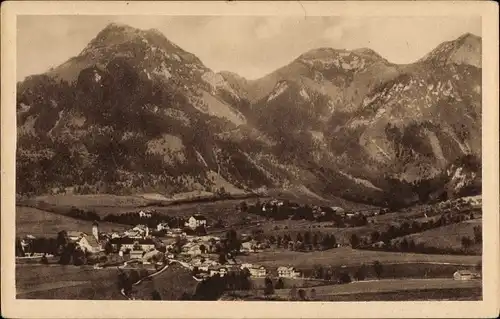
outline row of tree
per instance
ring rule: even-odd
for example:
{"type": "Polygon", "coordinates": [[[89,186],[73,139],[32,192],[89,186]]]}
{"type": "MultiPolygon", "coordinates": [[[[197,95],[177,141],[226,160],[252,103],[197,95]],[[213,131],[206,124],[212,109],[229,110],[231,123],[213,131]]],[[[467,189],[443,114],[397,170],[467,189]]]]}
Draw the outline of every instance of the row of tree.
{"type": "MultiPolygon", "coordinates": [[[[375,230],[369,236],[363,237],[353,234],[350,239],[351,246],[354,248],[368,248],[373,244],[379,242],[383,242],[385,246],[390,246],[391,240],[400,237],[406,236],[411,234],[418,233],[428,230],[441,227],[474,218],[474,214],[457,214],[449,213],[441,216],[437,219],[430,219],[423,222],[413,221],[412,223],[404,222],[399,225],[391,225],[386,231],[380,232],[375,230]]],[[[407,246],[411,246],[410,241],[407,246]]]]}
{"type": "MultiPolygon", "coordinates": [[[[305,270],[304,274],[309,276],[313,278],[336,282],[338,284],[343,284],[351,282],[353,279],[358,281],[365,280],[367,276],[370,271],[370,266],[363,264],[358,268],[349,271],[345,269],[337,267],[327,267],[320,265],[315,265],[312,270],[305,270]]],[[[371,266],[373,272],[379,280],[383,274],[384,269],[382,264],[378,261],[375,261],[371,266]]]]}
{"type": "Polygon", "coordinates": [[[285,220],[289,219],[294,220],[304,220],[320,222],[332,221],[336,227],[357,227],[366,225],[368,223],[366,215],[360,214],[356,214],[352,216],[345,216],[334,211],[331,207],[323,206],[313,208],[311,205],[301,205],[285,200],[280,205],[268,203],[262,203],[258,201],[253,205],[249,206],[246,202],[242,202],[240,206],[241,211],[250,213],[265,217],[265,218],[275,220],[285,220]]]}
{"type": "Polygon", "coordinates": [[[324,250],[333,248],[337,247],[337,240],[334,234],[328,234],[312,233],[308,231],[302,233],[297,233],[294,240],[291,235],[286,233],[282,236],[284,237],[271,235],[267,238],[270,244],[275,245],[279,248],[283,248],[296,251],[303,251],[324,250]]]}
{"type": "Polygon", "coordinates": [[[239,271],[231,271],[226,275],[221,277],[220,275],[216,274],[199,283],[194,294],[191,299],[194,300],[218,300],[226,291],[243,290],[248,290],[252,289],[252,283],[250,277],[250,273],[247,268],[239,271]]]}

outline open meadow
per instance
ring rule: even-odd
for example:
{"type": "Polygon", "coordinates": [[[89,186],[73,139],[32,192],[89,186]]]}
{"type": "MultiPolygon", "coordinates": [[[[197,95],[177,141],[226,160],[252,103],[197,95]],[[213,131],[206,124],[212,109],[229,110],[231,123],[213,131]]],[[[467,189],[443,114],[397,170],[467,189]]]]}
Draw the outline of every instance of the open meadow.
{"type": "MultiPolygon", "coordinates": [[[[68,231],[72,230],[76,230],[90,233],[92,228],[92,221],[87,221],[74,218],[37,209],[29,207],[18,207],[16,209],[16,236],[21,237],[25,235],[30,234],[36,237],[44,237],[55,236],[59,231],[64,230],[68,231]]],[[[124,225],[105,222],[100,222],[99,226],[102,231],[109,232],[115,230],[121,231],[127,229],[128,227],[124,225]]]]}
{"type": "Polygon", "coordinates": [[[114,268],[96,270],[91,267],[78,266],[44,265],[30,265],[26,264],[22,265],[17,264],[16,267],[16,282],[17,298],[28,299],[65,299],[88,300],[121,300],[125,299],[120,293],[117,284],[117,280],[118,270],[114,268]]]}
{"type": "MultiPolygon", "coordinates": [[[[320,286],[314,287],[318,299],[327,299],[328,296],[341,295],[348,295],[368,293],[384,293],[409,291],[430,290],[453,289],[460,289],[481,288],[481,280],[462,281],[450,279],[386,279],[384,280],[365,281],[353,282],[348,284],[324,286],[320,286]]],[[[276,296],[287,297],[290,293],[290,289],[280,289],[275,291],[276,296]]]]}
{"type": "MultiPolygon", "coordinates": [[[[474,219],[445,226],[410,235],[405,236],[402,238],[411,239],[417,244],[421,243],[428,247],[433,247],[441,249],[451,249],[458,250],[462,248],[462,238],[466,237],[474,239],[474,227],[478,226],[482,227],[482,219],[474,219]]],[[[469,253],[481,254],[482,250],[482,246],[481,243],[475,243],[468,248],[469,253]]]]}
{"type": "Polygon", "coordinates": [[[361,250],[357,250],[349,248],[336,248],[324,251],[303,252],[291,251],[282,249],[239,257],[240,262],[256,263],[271,267],[286,266],[293,266],[300,269],[305,268],[311,268],[315,265],[334,266],[359,266],[362,264],[370,264],[376,261],[386,264],[413,264],[424,263],[451,264],[469,266],[473,267],[481,260],[481,256],[449,255],[439,255],[407,253],[361,250]]]}
{"type": "Polygon", "coordinates": [[[181,300],[185,295],[190,296],[194,294],[198,283],[192,276],[188,270],[177,264],[170,264],[167,269],[158,275],[143,281],[133,288],[133,294],[135,298],[145,300],[151,300],[154,291],[158,292],[162,300],[181,300]]]}

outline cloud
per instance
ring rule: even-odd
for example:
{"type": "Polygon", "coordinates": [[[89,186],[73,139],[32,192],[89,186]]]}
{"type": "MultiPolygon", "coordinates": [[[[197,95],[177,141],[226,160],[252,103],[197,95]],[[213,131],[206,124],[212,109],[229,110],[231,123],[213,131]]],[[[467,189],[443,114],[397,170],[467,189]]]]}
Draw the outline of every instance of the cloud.
{"type": "Polygon", "coordinates": [[[358,18],[340,18],[338,23],[327,28],[323,32],[322,36],[329,41],[334,42],[339,42],[342,40],[346,33],[362,26],[362,21],[358,18]]]}

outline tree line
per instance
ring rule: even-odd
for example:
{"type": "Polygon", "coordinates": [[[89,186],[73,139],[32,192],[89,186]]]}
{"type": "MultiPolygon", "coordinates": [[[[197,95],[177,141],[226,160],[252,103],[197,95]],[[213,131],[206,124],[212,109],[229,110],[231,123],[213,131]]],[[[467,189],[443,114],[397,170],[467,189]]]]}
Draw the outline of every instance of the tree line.
{"type": "Polygon", "coordinates": [[[298,232],[294,239],[290,234],[286,233],[282,236],[278,235],[278,236],[271,235],[266,238],[270,244],[274,245],[278,248],[282,248],[291,250],[296,251],[304,251],[325,250],[337,247],[337,240],[335,235],[331,234],[311,233],[310,231],[306,231],[302,233],[298,232]]]}
{"type": "Polygon", "coordinates": [[[258,201],[253,205],[249,205],[245,202],[242,202],[240,206],[241,211],[262,216],[268,219],[276,220],[276,221],[289,219],[294,220],[305,220],[319,222],[323,222],[330,221],[334,223],[336,227],[356,227],[363,226],[368,224],[367,217],[362,214],[355,214],[352,216],[345,216],[335,212],[331,207],[323,206],[315,208],[309,205],[301,205],[285,200],[281,205],[266,203],[262,203],[258,201]]]}

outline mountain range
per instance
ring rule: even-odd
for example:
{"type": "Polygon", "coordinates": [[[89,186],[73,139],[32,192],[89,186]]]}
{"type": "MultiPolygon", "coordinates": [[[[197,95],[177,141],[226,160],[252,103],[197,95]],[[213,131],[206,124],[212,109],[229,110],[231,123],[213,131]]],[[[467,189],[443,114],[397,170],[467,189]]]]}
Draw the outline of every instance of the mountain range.
{"type": "Polygon", "coordinates": [[[17,84],[17,192],[23,195],[44,194],[60,189],[81,193],[158,193],[167,195],[196,191],[207,194],[221,192],[253,192],[277,189],[323,198],[336,197],[383,206],[396,206],[481,192],[481,38],[470,33],[443,43],[414,63],[403,65],[391,63],[371,49],[341,50],[329,48],[318,48],[304,53],[287,65],[257,80],[248,80],[232,72],[215,72],[205,66],[199,58],[170,41],[157,30],[139,30],[126,25],[112,23],[106,27],[76,56],[43,74],[30,76],[17,84]]]}

